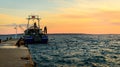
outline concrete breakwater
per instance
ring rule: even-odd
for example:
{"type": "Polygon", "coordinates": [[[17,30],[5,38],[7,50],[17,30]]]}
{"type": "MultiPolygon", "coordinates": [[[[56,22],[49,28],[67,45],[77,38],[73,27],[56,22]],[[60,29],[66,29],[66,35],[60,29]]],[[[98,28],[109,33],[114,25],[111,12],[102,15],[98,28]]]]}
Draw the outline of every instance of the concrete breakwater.
{"type": "Polygon", "coordinates": [[[0,67],[24,67],[27,61],[28,60],[22,60],[21,57],[25,57],[29,55],[28,49],[26,47],[22,47],[22,46],[18,48],[16,45],[15,47],[15,45],[17,41],[18,40],[8,40],[8,41],[0,43],[0,67]]]}

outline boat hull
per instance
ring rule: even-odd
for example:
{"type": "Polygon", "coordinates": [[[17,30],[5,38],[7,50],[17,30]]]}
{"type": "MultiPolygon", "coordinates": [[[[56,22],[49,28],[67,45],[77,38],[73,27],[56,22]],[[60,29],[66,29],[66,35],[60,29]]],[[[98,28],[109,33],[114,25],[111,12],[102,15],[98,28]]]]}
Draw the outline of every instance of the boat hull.
{"type": "Polygon", "coordinates": [[[25,45],[26,44],[34,44],[38,43],[41,44],[39,43],[46,44],[48,43],[48,36],[46,35],[42,36],[24,36],[25,45]]]}

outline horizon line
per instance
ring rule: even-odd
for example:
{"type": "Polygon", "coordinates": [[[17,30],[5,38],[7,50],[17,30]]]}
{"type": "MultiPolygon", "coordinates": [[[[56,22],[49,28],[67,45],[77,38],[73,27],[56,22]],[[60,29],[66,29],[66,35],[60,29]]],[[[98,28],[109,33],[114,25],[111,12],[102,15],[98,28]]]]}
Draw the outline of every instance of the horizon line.
{"type": "MultiPolygon", "coordinates": [[[[68,35],[66,34],[70,35],[68,34],[74,34],[79,35],[79,34],[92,35],[120,35],[120,33],[92,33],[94,34],[90,33],[48,33],[48,35],[56,35],[54,34],[58,35],[56,34],[60,35],[58,34],[68,35]]],[[[17,34],[0,34],[1,35],[15,35],[17,34]]],[[[25,33],[18,33],[17,35],[20,35],[25,33]]]]}

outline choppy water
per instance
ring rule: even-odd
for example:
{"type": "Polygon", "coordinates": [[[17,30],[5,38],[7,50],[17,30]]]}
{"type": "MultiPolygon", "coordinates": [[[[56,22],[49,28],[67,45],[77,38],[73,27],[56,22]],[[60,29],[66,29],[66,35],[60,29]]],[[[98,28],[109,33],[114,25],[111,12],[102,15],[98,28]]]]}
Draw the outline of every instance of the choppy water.
{"type": "Polygon", "coordinates": [[[34,61],[37,63],[38,67],[120,67],[120,35],[49,35],[49,42],[48,44],[34,45],[29,45],[29,48],[34,61]]]}

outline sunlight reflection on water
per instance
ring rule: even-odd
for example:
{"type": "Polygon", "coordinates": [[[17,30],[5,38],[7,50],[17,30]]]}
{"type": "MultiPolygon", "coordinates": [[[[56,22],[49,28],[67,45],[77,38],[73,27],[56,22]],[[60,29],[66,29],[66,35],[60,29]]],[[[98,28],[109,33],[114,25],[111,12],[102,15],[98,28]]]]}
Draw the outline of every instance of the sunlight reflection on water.
{"type": "Polygon", "coordinates": [[[96,67],[110,67],[108,66],[115,67],[119,67],[120,65],[120,47],[120,40],[119,42],[120,35],[88,35],[50,35],[49,38],[49,42],[48,44],[34,45],[29,45],[29,48],[32,56],[35,61],[36,62],[38,63],[38,67],[41,66],[45,66],[58,67],[62,66],[63,67],[71,67],[69,66],[78,67],[94,67],[92,66],[96,65],[96,67]]]}

